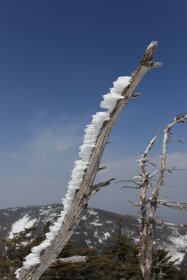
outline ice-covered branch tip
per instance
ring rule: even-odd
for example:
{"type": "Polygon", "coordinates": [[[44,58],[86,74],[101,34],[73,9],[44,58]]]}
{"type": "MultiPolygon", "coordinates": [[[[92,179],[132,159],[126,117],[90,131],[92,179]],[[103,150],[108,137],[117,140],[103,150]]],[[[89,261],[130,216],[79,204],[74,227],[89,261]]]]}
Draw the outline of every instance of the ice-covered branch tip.
{"type": "MultiPolygon", "coordinates": [[[[81,185],[85,171],[89,163],[93,148],[95,147],[98,136],[105,121],[109,121],[111,114],[115,108],[118,100],[125,98],[122,95],[125,88],[129,86],[131,79],[128,75],[124,77],[119,77],[113,84],[113,86],[110,90],[110,92],[103,96],[103,100],[100,105],[101,108],[106,109],[105,111],[97,112],[92,118],[91,124],[87,125],[85,129],[85,133],[83,143],[80,147],[79,160],[75,161],[75,166],[72,172],[71,179],[68,185],[68,189],[66,194],[62,201],[64,209],[61,213],[61,215],[55,223],[50,227],[50,231],[46,235],[46,239],[39,245],[32,248],[31,252],[25,259],[23,266],[27,269],[39,263],[40,263],[40,256],[41,252],[47,248],[51,243],[57,235],[63,222],[65,217],[68,212],[75,197],[76,193],[79,189],[81,185]]],[[[19,271],[17,271],[17,277],[19,280],[19,271]]]]}

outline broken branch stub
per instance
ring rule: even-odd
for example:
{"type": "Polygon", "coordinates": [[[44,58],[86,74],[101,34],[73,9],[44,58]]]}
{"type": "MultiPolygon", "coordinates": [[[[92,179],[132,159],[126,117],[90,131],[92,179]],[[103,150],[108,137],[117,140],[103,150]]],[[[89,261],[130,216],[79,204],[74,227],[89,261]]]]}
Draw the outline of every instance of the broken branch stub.
{"type": "Polygon", "coordinates": [[[76,263],[85,262],[87,261],[87,257],[85,256],[73,256],[71,257],[61,258],[53,260],[50,266],[57,266],[65,264],[76,263]]]}
{"type": "Polygon", "coordinates": [[[101,182],[91,187],[90,198],[97,193],[100,189],[109,185],[110,185],[111,182],[115,180],[115,178],[113,178],[107,181],[101,182]]]}
{"type": "Polygon", "coordinates": [[[72,235],[78,224],[80,220],[82,212],[90,197],[92,193],[89,186],[92,186],[98,170],[103,152],[114,124],[119,116],[121,112],[128,103],[133,97],[134,92],[137,86],[146,73],[153,68],[161,66],[161,64],[153,62],[153,58],[155,50],[157,46],[157,42],[152,42],[147,49],[142,58],[138,67],[131,77],[129,85],[125,88],[121,94],[123,98],[118,100],[114,109],[111,113],[109,119],[104,122],[99,134],[97,138],[95,147],[93,148],[89,163],[85,171],[83,179],[79,189],[76,193],[70,208],[65,217],[58,233],[54,240],[50,244],[48,248],[44,250],[40,256],[40,263],[27,268],[24,266],[19,270],[18,274],[18,279],[23,280],[38,280],[52,262],[58,255],[64,247],[72,235]]]}

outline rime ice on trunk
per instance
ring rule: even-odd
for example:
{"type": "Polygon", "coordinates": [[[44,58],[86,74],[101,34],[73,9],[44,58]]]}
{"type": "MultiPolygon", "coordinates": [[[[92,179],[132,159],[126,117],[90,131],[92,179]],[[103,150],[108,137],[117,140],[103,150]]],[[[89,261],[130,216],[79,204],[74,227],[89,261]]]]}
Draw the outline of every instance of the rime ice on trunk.
{"type": "Polygon", "coordinates": [[[93,193],[92,188],[93,183],[96,176],[104,149],[113,126],[118,117],[123,109],[132,98],[135,97],[135,90],[138,84],[146,73],[151,69],[160,66],[160,64],[153,62],[153,55],[157,46],[157,42],[152,42],[146,51],[137,69],[131,77],[120,77],[114,84],[114,86],[109,93],[104,96],[104,99],[101,103],[101,107],[108,110],[104,112],[99,112],[93,116],[91,124],[86,127],[83,144],[80,148],[80,160],[76,161],[71,180],[68,186],[68,190],[64,200],[63,198],[64,209],[56,223],[50,227],[50,232],[46,234],[46,239],[38,246],[33,248],[31,254],[27,256],[22,268],[17,271],[17,278],[23,280],[31,279],[34,280],[38,280],[47,268],[61,251],[73,233],[79,222],[82,211],[93,193]]]}

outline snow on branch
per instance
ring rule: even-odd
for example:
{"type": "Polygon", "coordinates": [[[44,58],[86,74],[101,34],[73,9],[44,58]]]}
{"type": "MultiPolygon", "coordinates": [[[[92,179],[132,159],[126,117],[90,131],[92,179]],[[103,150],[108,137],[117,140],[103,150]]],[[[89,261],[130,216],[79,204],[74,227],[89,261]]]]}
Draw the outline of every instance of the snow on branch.
{"type": "Polygon", "coordinates": [[[23,264],[23,266],[27,269],[39,263],[40,263],[40,255],[42,251],[48,247],[57,235],[63,222],[65,217],[70,209],[76,193],[79,189],[83,180],[83,178],[91,157],[93,148],[95,147],[98,136],[105,121],[109,121],[110,115],[116,106],[117,101],[124,98],[122,94],[125,88],[127,88],[130,83],[131,77],[120,77],[112,84],[115,85],[111,88],[109,93],[103,96],[103,100],[101,103],[101,107],[108,110],[104,112],[98,112],[92,116],[92,120],[91,124],[87,125],[85,129],[85,133],[83,143],[80,147],[79,155],[80,159],[75,162],[75,166],[72,172],[71,179],[68,185],[68,190],[65,196],[66,197],[62,199],[62,203],[64,208],[60,216],[57,221],[54,225],[50,226],[50,231],[46,235],[46,239],[39,245],[32,248],[31,252],[26,258],[23,264]]]}
{"type": "MultiPolygon", "coordinates": [[[[46,239],[39,245],[31,249],[31,252],[26,258],[21,269],[16,271],[17,279],[25,280],[29,279],[38,280],[43,273],[60,252],[70,238],[78,224],[83,210],[89,199],[92,192],[90,190],[96,176],[104,149],[113,126],[123,109],[133,97],[135,89],[145,74],[150,70],[155,67],[155,63],[153,61],[153,56],[158,43],[153,41],[146,51],[146,54],[138,67],[132,76],[119,77],[113,84],[113,86],[107,94],[103,96],[103,100],[99,106],[106,111],[101,111],[92,116],[92,121],[85,129],[83,144],[80,148],[79,157],[75,164],[65,197],[62,201],[64,209],[56,222],[50,227],[50,231],[46,235],[46,239]]],[[[161,66],[158,62],[156,66],[161,66]]]]}

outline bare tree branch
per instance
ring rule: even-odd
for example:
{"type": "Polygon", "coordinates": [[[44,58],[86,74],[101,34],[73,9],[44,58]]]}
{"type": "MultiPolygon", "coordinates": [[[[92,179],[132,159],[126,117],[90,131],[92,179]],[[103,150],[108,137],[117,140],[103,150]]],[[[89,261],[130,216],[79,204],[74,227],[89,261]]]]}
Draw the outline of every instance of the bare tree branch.
{"type": "Polygon", "coordinates": [[[117,183],[121,183],[128,182],[136,184],[136,181],[131,179],[126,179],[128,180],[121,180],[114,182],[117,183]]]}
{"type": "Polygon", "coordinates": [[[143,95],[140,93],[134,93],[132,97],[132,99],[136,99],[137,97],[141,97],[143,95]]]}
{"type": "Polygon", "coordinates": [[[113,178],[109,180],[104,182],[101,182],[93,186],[92,185],[91,191],[90,198],[94,195],[102,188],[108,186],[111,182],[115,180],[115,178],[113,178]]]}
{"type": "Polygon", "coordinates": [[[134,189],[139,189],[141,187],[137,186],[122,186],[121,189],[127,188],[134,189]]]}
{"type": "Polygon", "coordinates": [[[74,263],[85,262],[87,261],[87,257],[85,256],[73,256],[71,257],[61,258],[53,260],[50,266],[56,266],[69,263],[74,263]]]}
{"type": "Polygon", "coordinates": [[[170,223],[166,221],[162,220],[157,220],[157,224],[166,225],[166,226],[170,226],[174,227],[179,228],[187,227],[187,225],[185,224],[176,224],[170,223]]]}
{"type": "Polygon", "coordinates": [[[99,166],[98,171],[102,171],[102,170],[106,169],[105,165],[104,167],[100,167],[99,166]]]}
{"type": "Polygon", "coordinates": [[[187,211],[187,203],[176,202],[163,200],[158,200],[158,203],[164,206],[171,208],[182,210],[187,211]]]}
{"type": "Polygon", "coordinates": [[[133,206],[131,207],[140,207],[140,204],[136,204],[134,203],[130,200],[127,201],[133,206]]]}

